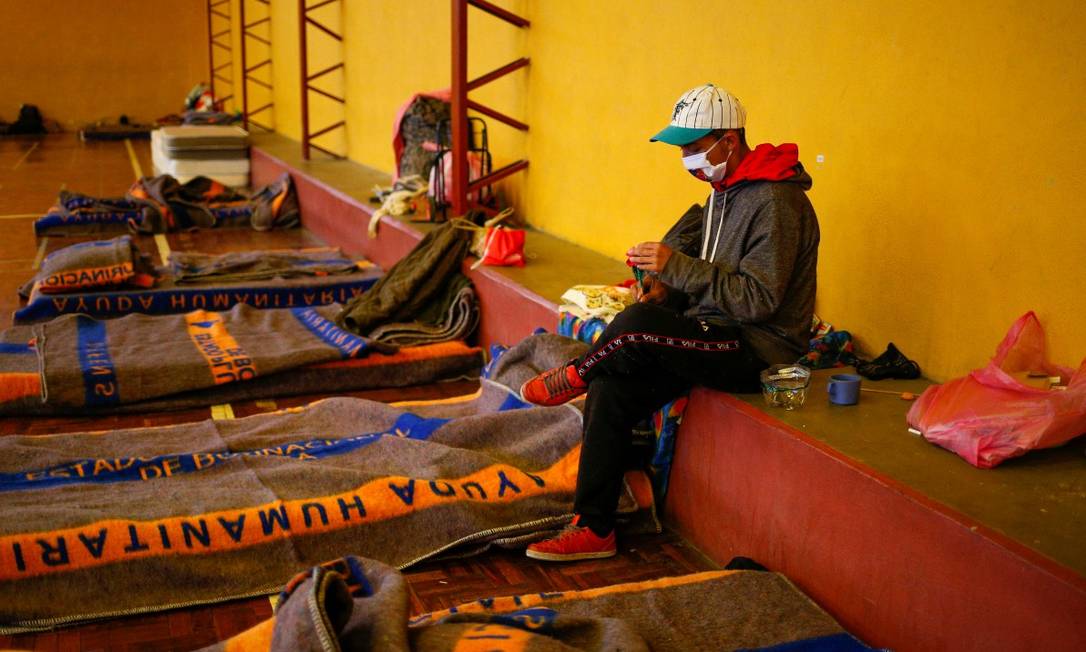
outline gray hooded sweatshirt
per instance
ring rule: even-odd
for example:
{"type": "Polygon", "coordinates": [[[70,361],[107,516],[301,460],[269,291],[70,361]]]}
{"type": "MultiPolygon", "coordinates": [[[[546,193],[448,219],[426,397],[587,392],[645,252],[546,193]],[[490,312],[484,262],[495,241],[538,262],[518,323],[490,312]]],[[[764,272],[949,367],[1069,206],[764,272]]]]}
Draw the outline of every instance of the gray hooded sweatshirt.
{"type": "Polygon", "coordinates": [[[662,282],[686,295],[688,299],[684,314],[710,324],[739,326],[744,343],[767,364],[790,363],[807,352],[815,297],[819,228],[815,212],[805,192],[811,187],[811,179],[798,161],[798,148],[790,143],[776,147],[766,144],[753,149],[723,185],[715,186],[706,208],[693,204],[662,240],[675,251],[658,277],[662,282]]]}

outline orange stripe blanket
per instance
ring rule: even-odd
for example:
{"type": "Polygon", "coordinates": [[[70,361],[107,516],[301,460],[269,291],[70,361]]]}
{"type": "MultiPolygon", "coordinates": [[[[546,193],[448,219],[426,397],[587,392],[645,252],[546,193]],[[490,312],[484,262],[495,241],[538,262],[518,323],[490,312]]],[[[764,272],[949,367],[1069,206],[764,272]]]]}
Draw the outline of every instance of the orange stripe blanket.
{"type": "Polygon", "coordinates": [[[0,414],[96,413],[186,407],[267,397],[415,384],[465,376],[475,377],[481,365],[481,350],[455,342],[399,350],[338,329],[332,320],[341,307],[336,305],[261,311],[241,304],[222,312],[200,310],[181,315],[131,315],[115,320],[98,320],[82,315],[69,315],[31,327],[16,327],[0,335],[0,414]]]}
{"type": "MultiPolygon", "coordinates": [[[[68,623],[276,592],[288,578],[307,567],[348,554],[361,554],[400,569],[446,551],[476,552],[495,542],[510,543],[561,526],[570,517],[581,439],[581,414],[575,407],[541,408],[529,406],[504,386],[484,379],[479,393],[464,398],[393,406],[360,399],[332,397],[308,406],[234,420],[101,432],[0,438],[0,590],[0,634],[68,623]]],[[[657,528],[646,479],[638,492],[626,491],[622,510],[635,516],[640,528],[657,528]]]]}
{"type": "Polygon", "coordinates": [[[369,559],[347,557],[301,574],[286,584],[273,618],[209,649],[221,652],[316,652],[331,649],[378,649],[393,652],[539,652],[563,650],[684,652],[688,650],[758,650],[782,652],[858,652],[872,650],[850,635],[780,574],[754,571],[713,571],[578,591],[540,593],[483,599],[412,618],[408,616],[408,587],[403,577],[391,567],[369,559]]]}

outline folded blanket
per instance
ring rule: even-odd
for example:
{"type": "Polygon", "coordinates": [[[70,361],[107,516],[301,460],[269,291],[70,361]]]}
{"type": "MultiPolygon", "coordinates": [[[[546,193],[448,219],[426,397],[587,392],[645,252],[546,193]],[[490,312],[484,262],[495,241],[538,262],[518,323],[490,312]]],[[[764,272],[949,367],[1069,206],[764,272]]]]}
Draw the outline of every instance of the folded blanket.
{"type": "Polygon", "coordinates": [[[479,318],[478,300],[470,281],[463,274],[457,273],[447,284],[441,295],[419,313],[415,321],[400,323],[386,323],[370,331],[367,336],[374,340],[390,344],[404,346],[464,339],[471,335],[478,326],[479,318]]]}
{"type": "Polygon", "coordinates": [[[336,317],[337,324],[354,333],[366,334],[383,324],[415,321],[435,302],[439,303],[448,285],[459,272],[470,245],[470,232],[455,228],[452,223],[446,223],[427,234],[409,254],[395,264],[369,291],[350,301],[336,317]]]}
{"type": "Polygon", "coordinates": [[[46,406],[59,410],[110,407],[251,380],[307,365],[341,359],[362,357],[374,350],[392,352],[394,347],[370,341],[339,329],[330,319],[338,310],[338,306],[268,310],[258,310],[240,304],[225,312],[197,310],[183,315],[159,316],[132,315],[114,320],[100,321],[81,315],[66,315],[54,321],[32,327],[32,339],[39,364],[40,396],[26,396],[0,404],[0,413],[16,413],[46,406]]]}
{"type": "MultiPolygon", "coordinates": [[[[445,551],[477,550],[482,544],[523,540],[526,535],[560,527],[570,516],[581,438],[581,413],[573,407],[539,408],[525,405],[509,388],[484,380],[477,395],[397,407],[360,399],[332,398],[301,408],[231,420],[104,432],[0,438],[0,576],[0,633],[54,626],[81,620],[211,602],[277,591],[291,575],[323,561],[356,552],[401,569],[445,551]]],[[[622,508],[636,513],[640,505],[627,494],[622,508]]]]}
{"type": "Polygon", "coordinates": [[[220,254],[206,254],[195,252],[170,252],[169,266],[176,284],[201,284],[313,276],[323,276],[348,274],[368,267],[368,263],[362,265],[344,256],[340,250],[332,248],[319,248],[311,250],[281,251],[251,251],[220,254]]]}
{"type": "Polygon", "coordinates": [[[109,240],[85,242],[69,246],[53,252],[44,258],[39,272],[18,290],[21,296],[28,297],[35,288],[40,292],[46,294],[80,291],[93,291],[97,289],[127,286],[141,288],[152,287],[158,274],[148,254],[140,252],[130,236],[125,235],[109,240]]]}
{"type": "Polygon", "coordinates": [[[578,591],[543,593],[482,599],[440,612],[409,618],[409,589],[402,575],[383,563],[359,557],[347,557],[312,568],[286,583],[273,618],[207,650],[246,652],[322,652],[330,649],[435,652],[466,652],[472,650],[579,650],[668,651],[764,649],[857,652],[871,649],[846,633],[839,624],[780,574],[754,571],[714,571],[578,591]]]}

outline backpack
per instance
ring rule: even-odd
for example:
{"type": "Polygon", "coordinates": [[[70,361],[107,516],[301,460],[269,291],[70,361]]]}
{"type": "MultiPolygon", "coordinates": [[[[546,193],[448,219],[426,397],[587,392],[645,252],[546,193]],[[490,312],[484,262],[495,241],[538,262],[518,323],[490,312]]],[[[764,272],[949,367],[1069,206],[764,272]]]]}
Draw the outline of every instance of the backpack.
{"type": "Polygon", "coordinates": [[[40,110],[35,105],[25,104],[20,107],[18,119],[8,127],[7,133],[15,135],[30,134],[44,134],[46,131],[40,110]]]}
{"type": "Polygon", "coordinates": [[[424,179],[428,179],[437,157],[436,136],[439,124],[444,122],[446,131],[450,115],[450,104],[443,99],[422,95],[418,95],[412,99],[402,113],[398,125],[397,133],[402,143],[403,147],[398,159],[398,177],[417,175],[424,179]]]}

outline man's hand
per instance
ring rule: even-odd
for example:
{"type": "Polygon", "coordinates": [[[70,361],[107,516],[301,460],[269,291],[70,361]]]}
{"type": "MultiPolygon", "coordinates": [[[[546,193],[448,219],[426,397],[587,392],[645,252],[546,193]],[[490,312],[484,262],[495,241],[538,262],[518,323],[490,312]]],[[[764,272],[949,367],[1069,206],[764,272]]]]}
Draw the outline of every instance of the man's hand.
{"type": "Polygon", "coordinates": [[[646,276],[643,280],[642,284],[635,284],[633,287],[633,296],[636,301],[661,305],[667,301],[668,295],[668,287],[655,276],[646,276]]]}
{"type": "Polygon", "coordinates": [[[664,243],[654,242],[644,242],[630,248],[627,252],[628,261],[646,272],[662,272],[673,252],[671,248],[664,243]]]}

